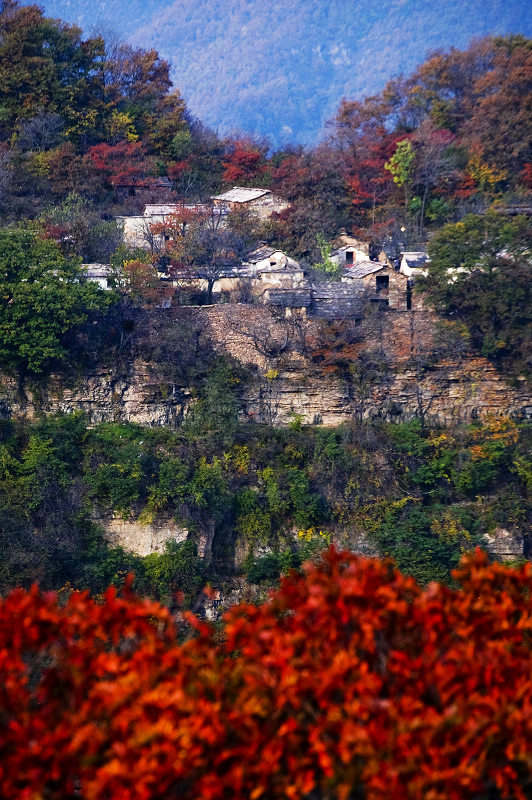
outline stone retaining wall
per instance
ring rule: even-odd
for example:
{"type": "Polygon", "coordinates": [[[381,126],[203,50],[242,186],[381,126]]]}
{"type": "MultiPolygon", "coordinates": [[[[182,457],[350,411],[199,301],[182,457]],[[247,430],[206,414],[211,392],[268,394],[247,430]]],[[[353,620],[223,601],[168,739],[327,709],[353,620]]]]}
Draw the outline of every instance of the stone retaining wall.
{"type": "MultiPolygon", "coordinates": [[[[241,419],[272,424],[286,424],[298,413],[305,423],[332,426],[357,418],[376,418],[399,422],[422,415],[427,421],[444,425],[489,416],[532,417],[532,400],[525,380],[510,387],[489,362],[482,358],[443,359],[427,366],[422,351],[430,349],[434,318],[426,312],[385,312],[378,342],[369,342],[366,346],[384,348],[390,364],[382,381],[361,388],[349,373],[326,372],[309,357],[316,323],[311,320],[273,318],[268,309],[244,304],[185,309],[178,311],[200,317],[218,351],[229,355],[250,368],[251,379],[241,392],[241,419]]],[[[28,419],[40,413],[84,411],[92,423],[123,420],[149,426],[178,427],[192,405],[191,393],[187,388],[158,380],[149,364],[136,360],[118,373],[111,370],[97,370],[68,383],[63,376],[53,376],[37,389],[25,387],[25,395],[21,396],[15,380],[6,377],[0,378],[0,416],[28,419]]],[[[178,316],[169,318],[169,324],[180,324],[178,316]]]]}

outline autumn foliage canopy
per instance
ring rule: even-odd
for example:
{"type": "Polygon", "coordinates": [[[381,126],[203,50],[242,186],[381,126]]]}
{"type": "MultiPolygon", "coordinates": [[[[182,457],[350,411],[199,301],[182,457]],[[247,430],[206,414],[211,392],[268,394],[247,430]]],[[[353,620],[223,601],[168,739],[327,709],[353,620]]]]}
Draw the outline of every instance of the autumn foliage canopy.
{"type": "Polygon", "coordinates": [[[237,606],[226,615],[222,632],[190,617],[197,634],[181,644],[170,611],[152,602],[109,590],[102,603],[75,592],[62,607],[55,595],[16,590],[0,605],[0,795],[6,800],[83,797],[93,800],[147,800],[151,798],[240,798],[365,797],[375,800],[529,797],[532,789],[532,568],[490,565],[481,553],[467,558],[456,575],[457,590],[434,584],[423,590],[387,563],[329,550],[318,565],[307,566],[305,576],[289,576],[264,606],[237,606]]]}

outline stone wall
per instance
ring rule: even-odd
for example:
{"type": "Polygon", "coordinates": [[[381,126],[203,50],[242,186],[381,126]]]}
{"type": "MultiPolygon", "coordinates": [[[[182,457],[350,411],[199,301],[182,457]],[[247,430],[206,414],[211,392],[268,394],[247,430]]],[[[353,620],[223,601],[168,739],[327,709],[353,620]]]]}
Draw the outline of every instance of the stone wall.
{"type": "Polygon", "coordinates": [[[376,317],[366,348],[384,351],[389,361],[389,368],[383,381],[362,391],[350,377],[326,372],[315,365],[309,356],[316,334],[316,320],[273,320],[268,309],[249,306],[212,306],[203,311],[213,340],[219,349],[255,370],[255,378],[243,393],[243,416],[258,421],[285,424],[296,414],[302,414],[305,423],[332,426],[350,420],[355,414],[361,417],[400,421],[423,415],[427,421],[445,425],[491,415],[498,416],[532,417],[532,400],[529,387],[524,380],[512,388],[486,359],[478,357],[442,358],[435,362],[427,357],[435,345],[437,318],[429,311],[387,311],[376,317]],[[289,345],[276,356],[265,356],[264,331],[281,344],[288,338],[289,345]],[[278,374],[274,379],[265,376],[272,370],[278,374]]]}
{"type": "MultiPolygon", "coordinates": [[[[316,321],[300,318],[272,317],[270,310],[260,306],[230,304],[178,310],[179,314],[169,315],[169,324],[179,324],[183,313],[199,316],[219,352],[228,354],[250,368],[251,380],[241,389],[241,419],[277,424],[288,423],[295,414],[301,414],[305,423],[333,426],[357,417],[400,421],[423,415],[428,422],[447,424],[492,415],[499,416],[532,417],[532,401],[527,383],[521,380],[516,387],[509,386],[488,361],[481,358],[444,358],[428,363],[426,355],[432,346],[434,319],[429,312],[384,312],[364,347],[385,351],[388,363],[384,378],[378,383],[361,387],[349,372],[327,372],[312,361],[311,354],[316,334],[316,321]]],[[[68,382],[61,376],[52,376],[46,384],[33,389],[28,385],[21,396],[15,381],[4,377],[0,382],[0,414],[4,417],[31,417],[38,413],[85,411],[92,423],[122,420],[149,426],[178,427],[191,406],[191,392],[183,387],[161,381],[147,363],[136,361],[119,372],[98,370],[68,382]]]]}

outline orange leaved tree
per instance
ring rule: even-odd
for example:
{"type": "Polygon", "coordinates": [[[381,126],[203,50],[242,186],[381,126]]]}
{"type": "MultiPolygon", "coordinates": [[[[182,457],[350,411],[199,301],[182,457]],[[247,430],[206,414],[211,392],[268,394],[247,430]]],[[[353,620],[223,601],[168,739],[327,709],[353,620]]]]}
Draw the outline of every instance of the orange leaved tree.
{"type": "Polygon", "coordinates": [[[460,800],[464,798],[530,798],[532,790],[532,571],[530,565],[514,568],[490,564],[480,552],[467,559],[455,576],[460,588],[452,589],[434,584],[423,590],[388,563],[329,550],[317,565],[307,565],[305,576],[289,576],[264,606],[237,606],[225,616],[223,632],[190,617],[197,634],[180,645],[170,611],[154,603],[109,590],[102,603],[75,592],[64,605],[37,590],[12,592],[0,605],[0,796],[6,800],[64,800],[77,797],[98,800],[269,798],[339,798],[460,800]]]}

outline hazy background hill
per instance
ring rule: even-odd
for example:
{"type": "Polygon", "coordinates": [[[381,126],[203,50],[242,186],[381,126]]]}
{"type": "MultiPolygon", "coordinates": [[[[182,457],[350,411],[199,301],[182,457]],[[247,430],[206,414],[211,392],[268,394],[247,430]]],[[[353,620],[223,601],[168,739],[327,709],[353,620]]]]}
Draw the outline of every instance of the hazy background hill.
{"type": "Polygon", "coordinates": [[[389,77],[412,70],[433,48],[465,47],[473,36],[517,32],[532,35],[532,4],[525,0],[296,0],[156,0],[47,0],[44,4],[46,13],[79,24],[89,34],[94,28],[111,29],[140,47],[153,47],[172,63],[174,81],[185,97],[191,111],[222,134],[239,129],[269,136],[274,144],[314,141],[343,96],[360,96],[380,90],[389,77]]]}

